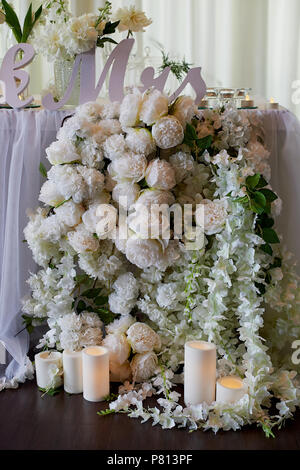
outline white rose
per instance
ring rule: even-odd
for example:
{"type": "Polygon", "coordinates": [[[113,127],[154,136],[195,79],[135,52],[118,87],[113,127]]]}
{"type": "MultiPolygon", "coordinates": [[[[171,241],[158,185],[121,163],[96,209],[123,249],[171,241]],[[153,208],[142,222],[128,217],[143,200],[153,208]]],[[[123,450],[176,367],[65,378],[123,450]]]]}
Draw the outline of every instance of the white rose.
{"type": "Polygon", "coordinates": [[[169,191],[162,190],[156,189],[147,189],[143,191],[142,191],[135,205],[140,204],[138,205],[143,205],[146,207],[151,207],[152,204],[156,204],[160,205],[164,204],[171,205],[175,202],[175,198],[173,194],[169,191]]]}
{"type": "MultiPolygon", "coordinates": [[[[212,235],[218,233],[222,231],[226,222],[227,214],[227,204],[226,200],[215,200],[213,201],[204,199],[201,203],[202,207],[204,206],[204,232],[208,235],[212,235]]],[[[197,222],[200,226],[199,222],[201,217],[200,207],[196,208],[196,214],[197,222]]]]}
{"type": "Polygon", "coordinates": [[[184,131],[182,126],[180,122],[176,117],[172,116],[163,117],[156,122],[152,128],[152,135],[155,141],[157,146],[163,149],[171,148],[181,144],[184,138],[184,131]]]}
{"type": "Polygon", "coordinates": [[[132,370],[133,378],[134,382],[144,382],[150,379],[154,374],[157,368],[158,362],[158,358],[154,352],[148,352],[141,354],[136,354],[133,358],[130,365],[132,370]]]}
{"type": "Polygon", "coordinates": [[[154,152],[156,148],[156,146],[151,133],[148,129],[140,128],[133,128],[127,130],[126,143],[129,149],[133,152],[143,154],[147,156],[154,152]]]}
{"type": "Polygon", "coordinates": [[[134,352],[138,353],[142,353],[154,350],[159,351],[161,347],[161,341],[159,336],[151,327],[144,323],[137,322],[130,326],[127,332],[127,339],[131,346],[134,352]]]}
{"type": "Polygon", "coordinates": [[[180,151],[169,157],[169,162],[174,169],[175,173],[176,182],[177,184],[184,180],[191,171],[193,171],[194,167],[194,161],[193,157],[190,154],[180,151]]]}
{"type": "Polygon", "coordinates": [[[107,334],[120,334],[125,333],[128,329],[135,321],[134,317],[128,314],[127,315],[123,315],[113,321],[113,322],[106,326],[106,330],[107,334]]]}
{"type": "Polygon", "coordinates": [[[136,126],[139,122],[139,114],[142,102],[142,97],[141,93],[137,90],[133,91],[135,92],[125,95],[120,107],[120,118],[119,118],[122,128],[125,129],[128,127],[132,127],[136,126]]]}
{"type": "Polygon", "coordinates": [[[64,195],[62,195],[57,186],[54,182],[48,180],[42,186],[40,191],[39,200],[45,204],[54,207],[62,203],[65,199],[64,195]]]}
{"type": "Polygon", "coordinates": [[[125,363],[120,365],[120,364],[114,362],[110,362],[109,369],[110,367],[110,381],[113,382],[120,382],[124,383],[127,380],[131,380],[131,377],[132,373],[129,361],[125,361],[125,363]]]}
{"type": "Polygon", "coordinates": [[[140,118],[144,123],[148,125],[152,125],[164,116],[168,115],[168,98],[162,93],[159,90],[153,89],[145,92],[140,112],[140,118]]]}
{"type": "Polygon", "coordinates": [[[83,253],[87,251],[96,252],[99,247],[99,242],[86,228],[83,223],[78,225],[75,230],[68,233],[68,240],[73,249],[78,253],[83,253]]]}
{"type": "Polygon", "coordinates": [[[125,140],[123,135],[115,134],[115,135],[108,137],[103,144],[103,149],[105,157],[111,160],[113,160],[122,156],[126,151],[126,145],[125,140]]]}
{"type": "Polygon", "coordinates": [[[47,158],[52,165],[56,165],[58,164],[75,162],[80,160],[80,155],[79,155],[75,146],[72,142],[68,141],[57,140],[50,145],[46,150],[47,158]]]}
{"type": "Polygon", "coordinates": [[[175,173],[173,167],[165,160],[156,159],[151,161],[150,161],[146,170],[145,177],[148,186],[159,189],[166,190],[172,189],[176,184],[175,177],[175,173]]]}
{"type": "Polygon", "coordinates": [[[138,184],[130,182],[123,182],[119,183],[113,188],[112,197],[114,201],[118,202],[119,206],[125,209],[129,209],[137,200],[140,192],[140,188],[138,184]]]}
{"type": "Polygon", "coordinates": [[[109,352],[109,361],[116,364],[123,364],[129,357],[131,350],[130,345],[127,340],[125,334],[109,334],[104,338],[102,343],[103,347],[107,348],[109,352]]]}
{"type": "Polygon", "coordinates": [[[183,127],[184,128],[185,128],[187,123],[191,123],[192,118],[196,115],[197,111],[197,106],[196,106],[194,101],[191,97],[187,96],[179,96],[173,105],[171,114],[175,116],[181,123],[183,127]]]}
{"type": "Polygon", "coordinates": [[[74,227],[74,226],[79,224],[81,220],[81,218],[84,212],[84,209],[82,205],[76,204],[72,201],[68,201],[54,210],[60,222],[65,224],[70,227],[74,227]]]}
{"type": "Polygon", "coordinates": [[[147,165],[147,160],[145,156],[140,154],[130,153],[126,153],[121,157],[117,159],[112,161],[108,167],[109,173],[113,179],[117,181],[126,179],[130,181],[137,182],[144,178],[145,173],[147,165]]]}
{"type": "Polygon", "coordinates": [[[152,22],[152,20],[146,17],[145,13],[141,10],[136,9],[136,7],[132,5],[133,6],[120,8],[116,12],[114,16],[114,20],[119,20],[120,22],[117,29],[121,32],[128,30],[134,32],[143,32],[145,27],[149,26],[152,22]]]}
{"type": "Polygon", "coordinates": [[[128,260],[133,264],[137,266],[142,269],[145,269],[151,266],[155,266],[160,260],[163,254],[162,250],[162,246],[160,242],[156,240],[152,239],[141,239],[137,237],[133,236],[127,240],[125,253],[128,260]]]}

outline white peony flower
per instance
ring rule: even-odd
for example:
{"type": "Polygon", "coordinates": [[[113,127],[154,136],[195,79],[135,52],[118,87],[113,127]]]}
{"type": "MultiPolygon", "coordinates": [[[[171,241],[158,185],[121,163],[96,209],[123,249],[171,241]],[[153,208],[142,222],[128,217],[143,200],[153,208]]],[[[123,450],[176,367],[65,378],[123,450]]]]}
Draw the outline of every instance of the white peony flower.
{"type": "MultiPolygon", "coordinates": [[[[204,230],[205,234],[210,235],[216,234],[222,231],[226,222],[227,216],[227,203],[225,199],[221,200],[216,200],[212,201],[203,199],[201,203],[202,206],[204,206],[204,230]]],[[[196,213],[202,209],[199,207],[196,209],[196,213]]]]}
{"type": "Polygon", "coordinates": [[[140,120],[149,126],[152,125],[164,116],[168,115],[168,99],[163,93],[156,89],[151,89],[146,91],[143,97],[140,113],[140,120]]]}
{"type": "Polygon", "coordinates": [[[143,191],[142,191],[136,203],[136,205],[143,205],[146,207],[151,207],[151,205],[156,204],[160,205],[164,204],[171,205],[175,202],[175,198],[173,194],[169,191],[162,190],[158,189],[147,189],[143,191]]]}
{"type": "Polygon", "coordinates": [[[76,204],[72,201],[68,201],[63,204],[55,209],[55,213],[57,217],[60,222],[65,224],[70,227],[73,227],[77,225],[81,222],[81,218],[84,212],[84,209],[82,205],[76,204]]]}
{"type": "Polygon", "coordinates": [[[133,358],[130,364],[132,369],[133,379],[136,382],[144,382],[150,379],[154,374],[157,368],[158,364],[158,359],[156,353],[152,352],[148,352],[141,354],[136,354],[133,358]]]}
{"type": "Polygon", "coordinates": [[[60,192],[56,184],[52,181],[47,180],[43,185],[41,188],[39,197],[39,201],[40,201],[47,205],[55,207],[56,206],[62,203],[65,199],[64,195],[60,192]]]}
{"type": "Polygon", "coordinates": [[[101,119],[101,115],[103,107],[100,103],[96,102],[86,102],[76,108],[76,114],[79,119],[84,119],[95,122],[101,119]]]}
{"type": "Polygon", "coordinates": [[[110,370],[110,381],[113,382],[120,382],[124,383],[127,380],[131,380],[132,372],[129,361],[128,360],[123,363],[125,364],[119,364],[114,362],[110,362],[109,368],[110,370]]]}
{"type": "Polygon", "coordinates": [[[152,128],[152,135],[154,139],[157,146],[163,149],[167,149],[181,144],[184,138],[184,131],[182,126],[180,122],[176,117],[172,116],[163,117],[156,122],[152,128]]]}
{"type": "Polygon", "coordinates": [[[177,184],[184,180],[188,175],[189,173],[193,171],[194,167],[194,163],[195,163],[193,158],[190,154],[180,151],[169,157],[169,162],[174,169],[175,173],[176,182],[177,184]]]}
{"type": "Polygon", "coordinates": [[[109,334],[104,338],[101,345],[108,349],[109,353],[109,358],[110,362],[121,365],[128,359],[131,351],[130,345],[127,340],[125,334],[109,334]]]}
{"type": "Polygon", "coordinates": [[[122,182],[117,184],[113,189],[112,193],[112,197],[114,201],[118,202],[119,206],[123,207],[124,209],[128,209],[135,203],[139,196],[140,191],[140,187],[138,184],[130,182],[122,182]]]}
{"type": "Polygon", "coordinates": [[[156,148],[156,146],[151,133],[148,129],[140,128],[130,128],[127,130],[126,143],[127,147],[133,152],[143,154],[147,156],[154,152],[156,148]]]}
{"type": "Polygon", "coordinates": [[[96,210],[96,217],[98,217],[98,221],[96,227],[96,232],[97,236],[101,239],[110,238],[114,238],[115,236],[117,221],[118,213],[116,208],[110,204],[99,204],[96,210]]]}
{"type": "Polygon", "coordinates": [[[50,145],[46,150],[47,158],[52,165],[62,164],[74,162],[80,160],[80,155],[79,155],[75,146],[72,142],[68,141],[57,140],[50,145]]]}
{"type": "Polygon", "coordinates": [[[130,153],[126,153],[121,157],[117,159],[112,161],[108,167],[109,173],[114,180],[119,181],[126,180],[130,181],[137,182],[143,179],[144,177],[147,165],[147,160],[145,156],[140,154],[130,153]]]}
{"type": "Polygon", "coordinates": [[[115,12],[114,18],[117,22],[118,19],[120,22],[117,29],[121,32],[125,31],[140,32],[144,32],[144,28],[148,26],[152,23],[152,20],[146,17],[145,13],[142,11],[135,8],[137,7],[133,6],[120,8],[115,12]]]}
{"type": "Polygon", "coordinates": [[[51,168],[48,173],[48,178],[50,182],[54,183],[63,196],[63,200],[67,200],[72,198],[75,203],[81,203],[87,196],[87,186],[84,180],[78,170],[79,165],[56,165],[51,168]]]}
{"type": "Polygon", "coordinates": [[[135,88],[134,92],[129,94],[124,97],[120,107],[120,116],[119,120],[123,129],[136,126],[139,122],[140,118],[139,117],[140,110],[142,103],[142,96],[140,92],[135,88]]]}
{"type": "Polygon", "coordinates": [[[94,252],[98,250],[99,246],[99,242],[92,233],[88,231],[83,223],[82,223],[77,226],[75,230],[68,233],[68,240],[70,244],[76,253],[83,253],[87,251],[94,252]]]}
{"type": "Polygon", "coordinates": [[[99,171],[93,168],[87,168],[81,165],[77,165],[77,169],[78,173],[82,176],[83,180],[86,185],[86,193],[85,197],[92,200],[100,195],[104,187],[105,182],[105,178],[103,174],[99,171]]]}
{"type": "Polygon", "coordinates": [[[178,97],[172,106],[172,111],[169,113],[173,115],[180,121],[181,125],[182,123],[183,128],[185,128],[187,123],[191,123],[192,119],[197,113],[197,106],[196,106],[194,101],[191,97],[182,95],[184,96],[182,96],[178,97]]]}
{"type": "Polygon", "coordinates": [[[125,154],[127,150],[125,140],[123,135],[115,134],[106,139],[102,146],[104,153],[105,157],[111,160],[113,160],[120,157],[124,154],[125,154]]]}
{"type": "Polygon", "coordinates": [[[130,327],[127,331],[127,339],[131,346],[134,352],[138,353],[142,353],[151,351],[156,350],[154,351],[159,351],[161,347],[161,341],[159,335],[150,327],[144,323],[137,322],[130,326],[130,327]]]}
{"type": "Polygon", "coordinates": [[[150,161],[148,165],[146,170],[145,177],[147,183],[149,187],[152,187],[157,189],[168,190],[173,188],[176,184],[175,176],[175,172],[171,164],[164,160],[157,159],[150,161]]]}
{"type": "Polygon", "coordinates": [[[135,318],[128,314],[126,315],[121,315],[117,320],[116,318],[113,322],[106,326],[106,330],[107,334],[115,334],[119,335],[126,332],[130,326],[134,323],[135,323],[135,318]]]}
{"type": "Polygon", "coordinates": [[[143,239],[133,236],[127,240],[125,253],[128,260],[140,268],[145,269],[151,266],[155,266],[160,260],[163,254],[161,245],[159,241],[152,239],[143,239]]]}

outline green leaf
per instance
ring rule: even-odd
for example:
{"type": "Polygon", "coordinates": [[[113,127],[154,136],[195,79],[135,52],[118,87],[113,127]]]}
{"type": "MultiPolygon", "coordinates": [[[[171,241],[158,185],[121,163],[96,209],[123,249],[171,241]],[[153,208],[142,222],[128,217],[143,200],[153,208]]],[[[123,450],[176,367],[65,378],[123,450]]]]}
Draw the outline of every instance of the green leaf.
{"type": "Polygon", "coordinates": [[[42,5],[41,5],[35,13],[34,17],[35,17],[33,25],[37,22],[40,17],[42,13],[43,8],[42,5]]]}
{"type": "Polygon", "coordinates": [[[265,196],[259,191],[255,191],[253,195],[254,200],[259,207],[265,208],[267,202],[265,196]]]}
{"type": "Polygon", "coordinates": [[[94,312],[98,314],[99,317],[103,322],[106,325],[110,323],[115,319],[115,315],[110,311],[108,309],[102,308],[97,308],[93,310],[95,311],[94,312]]]}
{"type": "Polygon", "coordinates": [[[97,412],[97,415],[102,416],[104,416],[115,413],[116,411],[113,409],[109,409],[108,407],[108,409],[100,411],[97,412]]]}
{"type": "Polygon", "coordinates": [[[189,146],[192,147],[194,143],[194,141],[199,140],[197,134],[195,129],[191,124],[187,123],[184,135],[184,138],[183,143],[184,143],[189,146]]]}
{"type": "Polygon", "coordinates": [[[254,212],[258,214],[262,214],[264,212],[264,208],[258,204],[253,200],[250,200],[250,209],[254,212]]]}
{"type": "Polygon", "coordinates": [[[47,176],[47,171],[45,167],[42,162],[40,162],[39,169],[40,172],[42,176],[46,178],[47,176]]]}
{"type": "Polygon", "coordinates": [[[249,200],[248,196],[242,196],[244,197],[240,197],[233,200],[233,202],[237,203],[246,204],[247,204],[249,200]]]}
{"type": "Polygon", "coordinates": [[[201,150],[204,150],[208,148],[212,145],[213,139],[212,135],[209,135],[201,139],[196,139],[196,143],[197,147],[201,150]]]}
{"type": "Polygon", "coordinates": [[[31,33],[33,25],[32,20],[33,22],[32,13],[32,4],[30,4],[26,15],[24,20],[22,38],[21,42],[22,42],[26,43],[30,33],[31,33]]]}
{"type": "Polygon", "coordinates": [[[86,305],[84,301],[83,300],[79,300],[78,305],[77,303],[77,307],[76,309],[78,314],[82,313],[81,312],[86,310],[86,305]]]}
{"type": "Polygon", "coordinates": [[[102,48],[104,47],[104,43],[109,42],[109,43],[118,44],[116,41],[111,38],[109,38],[105,37],[105,38],[102,37],[97,39],[97,44],[96,42],[97,47],[101,47],[102,48]]]}
{"type": "Polygon", "coordinates": [[[100,293],[102,289],[100,288],[93,288],[85,291],[80,295],[83,297],[85,297],[91,299],[97,297],[100,293]]]}
{"type": "Polygon", "coordinates": [[[57,208],[61,206],[67,202],[72,198],[70,196],[70,198],[63,201],[55,206],[55,208],[57,208]]]}
{"type": "Polygon", "coordinates": [[[141,189],[147,189],[149,187],[147,183],[145,178],[142,179],[142,180],[138,182],[138,186],[139,185],[141,189]]]}
{"type": "Polygon", "coordinates": [[[43,392],[43,395],[45,395],[45,394],[53,397],[54,396],[60,393],[60,392],[63,388],[64,387],[54,388],[47,389],[39,387],[39,391],[43,392]]]}
{"type": "Polygon", "coordinates": [[[269,267],[269,269],[280,268],[281,268],[282,264],[282,259],[278,257],[276,257],[275,256],[274,261],[269,267]]]}
{"type": "Polygon", "coordinates": [[[85,283],[90,280],[89,276],[85,274],[79,274],[75,276],[75,280],[77,285],[79,285],[85,283]]]}
{"type": "Polygon", "coordinates": [[[273,251],[272,247],[268,244],[264,244],[262,245],[261,245],[260,249],[271,256],[272,256],[273,252],[273,251]]]}
{"type": "Polygon", "coordinates": [[[114,33],[116,29],[120,22],[120,20],[119,20],[115,22],[111,22],[109,21],[107,22],[103,31],[103,35],[112,34],[114,33]]]}
{"type": "Polygon", "coordinates": [[[22,30],[17,16],[13,8],[5,1],[7,0],[2,0],[2,5],[4,10],[5,16],[5,20],[8,26],[11,28],[14,35],[18,43],[22,42],[22,30]]]}
{"type": "Polygon", "coordinates": [[[260,189],[260,193],[262,193],[268,202],[272,202],[279,198],[278,197],[274,192],[269,189],[260,189]]]}
{"type": "Polygon", "coordinates": [[[246,186],[251,190],[255,189],[259,183],[260,179],[260,174],[256,174],[252,176],[248,176],[246,179],[246,186]]]}
{"type": "Polygon", "coordinates": [[[99,296],[94,299],[94,301],[95,305],[100,306],[106,304],[108,301],[108,296],[99,296]]]}
{"type": "Polygon", "coordinates": [[[260,178],[258,184],[256,186],[257,189],[264,188],[266,186],[267,186],[268,183],[267,182],[263,176],[260,176],[260,178]]]}
{"type": "Polygon", "coordinates": [[[33,327],[32,322],[33,318],[29,316],[24,314],[23,316],[22,314],[23,321],[28,332],[30,335],[33,331],[34,329],[34,325],[33,327]]]}
{"type": "Polygon", "coordinates": [[[264,295],[266,291],[266,288],[264,284],[260,283],[255,283],[255,287],[259,290],[260,295],[264,295]]]}
{"type": "Polygon", "coordinates": [[[269,228],[273,227],[274,223],[274,219],[270,217],[266,214],[264,212],[257,220],[257,224],[262,228],[269,228]]]}
{"type": "Polygon", "coordinates": [[[277,234],[276,233],[272,228],[263,228],[262,233],[262,237],[266,243],[273,244],[280,243],[280,241],[277,234]]]}

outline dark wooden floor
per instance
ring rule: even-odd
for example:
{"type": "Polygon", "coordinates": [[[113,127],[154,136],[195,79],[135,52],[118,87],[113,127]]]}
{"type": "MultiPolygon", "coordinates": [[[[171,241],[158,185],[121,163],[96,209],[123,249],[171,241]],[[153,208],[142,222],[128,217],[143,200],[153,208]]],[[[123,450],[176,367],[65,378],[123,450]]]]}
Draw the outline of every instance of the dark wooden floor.
{"type": "Polygon", "coordinates": [[[19,449],[42,450],[79,449],[124,450],[197,450],[300,450],[300,413],[296,414],[296,419],[287,423],[286,428],[276,432],[276,439],[267,439],[261,430],[255,427],[247,428],[239,432],[221,432],[215,435],[211,432],[200,432],[189,433],[183,429],[163,430],[159,426],[152,427],[151,423],[142,424],[137,420],[129,418],[125,415],[112,415],[101,417],[95,413],[100,409],[104,409],[107,404],[91,403],[84,400],[81,395],[69,395],[62,392],[54,397],[46,396],[42,398],[34,382],[27,382],[18,389],[1,392],[0,397],[0,449],[13,450],[19,449]]]}

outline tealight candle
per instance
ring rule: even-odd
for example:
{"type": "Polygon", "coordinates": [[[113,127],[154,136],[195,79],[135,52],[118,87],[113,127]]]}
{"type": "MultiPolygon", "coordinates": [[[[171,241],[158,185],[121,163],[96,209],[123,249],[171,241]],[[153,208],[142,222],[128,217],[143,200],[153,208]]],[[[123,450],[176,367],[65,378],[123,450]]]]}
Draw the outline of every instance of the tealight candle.
{"type": "Polygon", "coordinates": [[[67,393],[74,394],[78,394],[83,392],[82,366],[82,351],[78,351],[74,352],[66,350],[64,350],[63,355],[64,384],[64,389],[67,393]]]}
{"type": "Polygon", "coordinates": [[[216,347],[214,344],[203,341],[190,341],[185,344],[184,386],[184,400],[186,405],[193,405],[205,402],[210,405],[215,399],[216,375],[216,347]]]}
{"type": "Polygon", "coordinates": [[[222,377],[217,380],[216,393],[216,401],[226,403],[233,403],[239,401],[247,392],[247,388],[242,379],[236,376],[225,376],[227,377],[222,377]]]}
{"type": "Polygon", "coordinates": [[[57,369],[58,371],[62,371],[62,354],[57,351],[45,351],[35,355],[36,380],[38,387],[45,389],[56,387],[60,387],[63,382],[62,375],[57,374],[55,377],[55,382],[53,382],[53,372],[57,369]]]}
{"type": "Polygon", "coordinates": [[[201,108],[208,108],[209,106],[209,101],[206,99],[204,99],[200,101],[199,106],[201,108]]]}
{"type": "Polygon", "coordinates": [[[250,99],[249,95],[247,93],[245,100],[241,100],[241,108],[249,108],[254,107],[254,100],[250,99]]]}
{"type": "Polygon", "coordinates": [[[109,393],[110,388],[109,379],[109,352],[106,348],[99,346],[86,347],[82,352],[83,389],[83,396],[87,401],[96,402],[102,401],[109,393]]]}
{"type": "Polygon", "coordinates": [[[279,109],[279,103],[277,102],[275,102],[274,98],[271,98],[269,103],[267,103],[267,109],[279,109]]]}

